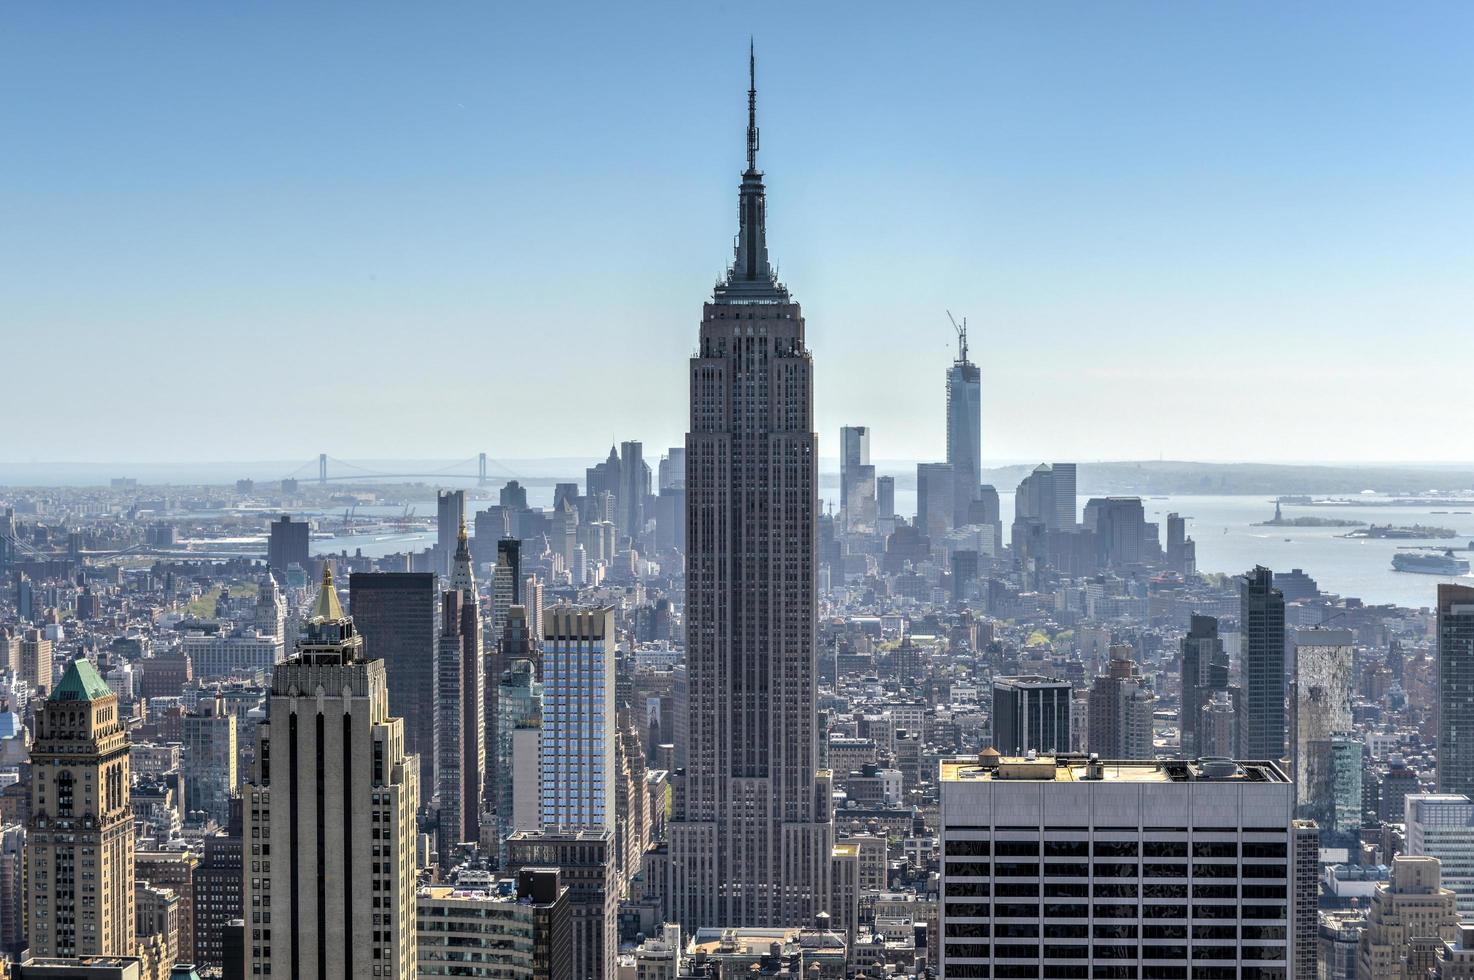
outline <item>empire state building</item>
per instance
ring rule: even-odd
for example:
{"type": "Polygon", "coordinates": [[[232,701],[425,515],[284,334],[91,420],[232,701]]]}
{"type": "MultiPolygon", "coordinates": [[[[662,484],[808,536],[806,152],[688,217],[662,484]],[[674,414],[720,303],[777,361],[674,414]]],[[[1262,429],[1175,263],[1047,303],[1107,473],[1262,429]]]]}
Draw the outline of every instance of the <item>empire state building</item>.
{"type": "Polygon", "coordinates": [[[817,445],[813,419],[812,358],[805,346],[802,311],[770,267],[765,237],[765,188],[757,160],[755,65],[751,58],[746,167],[740,183],[740,217],[733,264],[704,307],[698,352],[690,361],[690,430],[686,438],[688,747],[686,772],[678,781],[671,833],[671,917],[686,927],[807,925],[829,905],[832,832],[829,773],[817,770],[815,663],[816,597],[817,445]]]}

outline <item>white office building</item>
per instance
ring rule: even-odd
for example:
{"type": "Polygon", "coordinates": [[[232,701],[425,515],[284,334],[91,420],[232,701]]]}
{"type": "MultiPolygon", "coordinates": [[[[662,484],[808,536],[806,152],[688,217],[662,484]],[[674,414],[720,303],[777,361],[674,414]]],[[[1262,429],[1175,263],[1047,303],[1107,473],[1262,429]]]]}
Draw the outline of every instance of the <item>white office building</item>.
{"type": "Polygon", "coordinates": [[[285,644],[282,637],[260,633],[254,627],[228,633],[188,633],[181,640],[182,650],[190,656],[194,677],[203,680],[223,679],[229,677],[249,677],[261,673],[270,673],[276,665],[284,660],[285,644]]]}
{"type": "Polygon", "coordinates": [[[1440,859],[1442,885],[1455,893],[1459,915],[1463,917],[1474,915],[1474,801],[1462,794],[1413,794],[1405,797],[1406,853],[1410,856],[1430,856],[1440,859]]]}
{"type": "Polygon", "coordinates": [[[1017,758],[977,757],[942,762],[940,814],[942,857],[941,978],[1058,978],[1134,977],[1172,980],[1206,977],[1297,977],[1315,955],[1316,934],[1314,829],[1293,820],[1293,784],[1274,763],[1106,761],[1064,755],[1017,758]]]}

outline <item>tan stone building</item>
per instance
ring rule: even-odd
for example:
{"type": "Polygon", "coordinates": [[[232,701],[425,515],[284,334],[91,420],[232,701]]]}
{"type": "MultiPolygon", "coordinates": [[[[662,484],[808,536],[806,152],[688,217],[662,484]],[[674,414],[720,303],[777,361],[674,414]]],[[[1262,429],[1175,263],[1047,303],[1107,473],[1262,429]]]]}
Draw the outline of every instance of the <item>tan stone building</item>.
{"type": "Polygon", "coordinates": [[[52,686],[53,672],[53,642],[36,629],[28,629],[20,639],[19,650],[20,676],[30,684],[33,692],[37,694],[48,692],[52,686]]]}
{"type": "MultiPolygon", "coordinates": [[[[194,874],[200,863],[199,856],[190,852],[158,852],[140,851],[135,853],[135,877],[138,882],[172,890],[179,898],[175,938],[173,942],[177,960],[193,963],[195,955],[194,903],[195,899],[194,874]]],[[[136,913],[142,916],[142,909],[136,913]]]]}
{"type": "Polygon", "coordinates": [[[405,751],[404,720],[390,717],[385,663],[373,658],[340,603],[328,569],[295,655],[274,669],[268,722],[259,726],[256,771],[243,801],[243,900],[247,974],[318,980],[378,976],[407,979],[416,974],[415,873],[415,812],[419,797],[419,760],[405,751]]]}
{"type": "Polygon", "coordinates": [[[135,949],[134,896],[134,825],[129,800],[129,742],[118,708],[118,699],[88,660],[75,660],[67,666],[64,677],[38,712],[37,736],[31,752],[32,773],[27,845],[25,927],[32,955],[39,958],[91,956],[133,956],[135,949]]]}
{"type": "Polygon", "coordinates": [[[1377,886],[1360,941],[1357,980],[1421,980],[1435,963],[1437,952],[1459,935],[1455,892],[1441,886],[1440,862],[1435,858],[1423,856],[1400,856],[1393,859],[1391,881],[1377,886]]]}

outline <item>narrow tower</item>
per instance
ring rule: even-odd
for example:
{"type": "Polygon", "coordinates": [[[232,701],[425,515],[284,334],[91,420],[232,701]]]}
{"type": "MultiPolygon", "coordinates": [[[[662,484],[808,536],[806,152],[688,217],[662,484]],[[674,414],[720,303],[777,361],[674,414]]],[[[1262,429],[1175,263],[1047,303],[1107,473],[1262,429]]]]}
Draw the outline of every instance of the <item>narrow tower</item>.
{"type": "Polygon", "coordinates": [[[686,442],[689,733],[686,772],[679,778],[671,840],[672,872],[671,917],[686,927],[807,925],[829,905],[829,868],[832,840],[828,773],[818,772],[815,689],[817,450],[813,421],[811,353],[805,348],[802,312],[770,267],[765,236],[765,188],[757,160],[755,61],[750,54],[746,167],[739,190],[739,227],[732,266],[704,308],[698,352],[690,361],[690,429],[686,442]]]}
{"type": "Polygon", "coordinates": [[[118,710],[118,699],[88,660],[80,659],[69,662],[63,678],[38,712],[36,739],[31,754],[31,812],[27,834],[26,933],[35,957],[135,956],[134,887],[134,823],[129,801],[129,740],[118,710]]]}
{"type": "Polygon", "coordinates": [[[969,358],[966,319],[959,325],[954,318],[952,322],[958,336],[958,354],[946,375],[946,462],[951,466],[954,483],[953,502],[953,527],[968,524],[971,502],[979,498],[981,483],[981,393],[980,370],[969,358]]]}
{"type": "Polygon", "coordinates": [[[485,702],[483,644],[477,591],[465,524],[461,518],[451,572],[451,589],[442,594],[442,629],[436,652],[435,726],[436,790],[440,806],[440,858],[447,862],[453,845],[478,838],[486,761],[485,702]]]}

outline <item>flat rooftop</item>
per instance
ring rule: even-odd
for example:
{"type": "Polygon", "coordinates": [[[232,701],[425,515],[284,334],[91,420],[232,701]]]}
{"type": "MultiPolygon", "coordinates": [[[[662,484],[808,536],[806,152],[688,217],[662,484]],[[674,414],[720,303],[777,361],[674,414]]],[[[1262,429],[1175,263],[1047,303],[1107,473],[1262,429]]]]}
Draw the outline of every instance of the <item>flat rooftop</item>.
{"type": "Polygon", "coordinates": [[[1186,760],[1094,760],[1079,754],[1026,757],[1010,757],[985,753],[980,756],[943,760],[940,764],[942,782],[996,781],[1173,783],[1193,781],[1283,783],[1290,781],[1284,772],[1273,762],[1218,759],[1186,760]]]}

